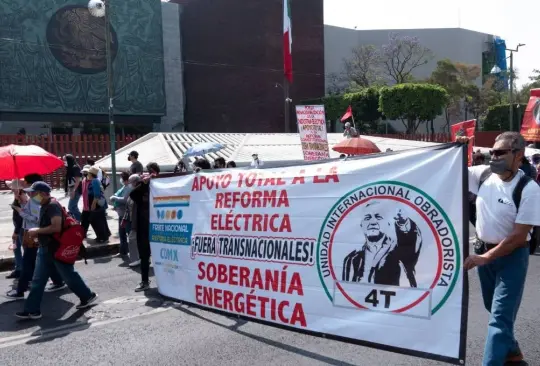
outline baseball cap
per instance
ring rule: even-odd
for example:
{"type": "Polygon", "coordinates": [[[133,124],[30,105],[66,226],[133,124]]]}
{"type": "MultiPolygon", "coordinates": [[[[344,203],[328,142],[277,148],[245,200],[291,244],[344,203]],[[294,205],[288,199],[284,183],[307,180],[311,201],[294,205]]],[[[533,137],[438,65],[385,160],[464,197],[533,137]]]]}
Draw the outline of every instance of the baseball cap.
{"type": "Polygon", "coordinates": [[[37,192],[50,193],[51,191],[51,187],[46,183],[42,181],[38,181],[38,182],[33,183],[31,187],[23,190],[26,192],[37,192]]]}
{"type": "Polygon", "coordinates": [[[138,159],[139,154],[138,152],[134,150],[135,151],[131,151],[128,156],[133,157],[137,159],[138,159]]]}

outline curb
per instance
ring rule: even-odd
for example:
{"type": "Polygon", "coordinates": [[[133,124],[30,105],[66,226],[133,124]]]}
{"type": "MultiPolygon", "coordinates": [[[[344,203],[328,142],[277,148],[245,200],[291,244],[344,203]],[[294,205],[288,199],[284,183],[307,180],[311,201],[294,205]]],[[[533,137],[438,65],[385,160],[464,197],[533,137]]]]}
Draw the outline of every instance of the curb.
{"type": "MultiPolygon", "coordinates": [[[[88,259],[92,259],[116,254],[119,252],[120,243],[109,243],[111,244],[95,245],[87,245],[86,248],[88,259]]],[[[9,271],[13,270],[14,264],[14,257],[8,257],[6,258],[0,258],[0,272],[9,271]]]]}

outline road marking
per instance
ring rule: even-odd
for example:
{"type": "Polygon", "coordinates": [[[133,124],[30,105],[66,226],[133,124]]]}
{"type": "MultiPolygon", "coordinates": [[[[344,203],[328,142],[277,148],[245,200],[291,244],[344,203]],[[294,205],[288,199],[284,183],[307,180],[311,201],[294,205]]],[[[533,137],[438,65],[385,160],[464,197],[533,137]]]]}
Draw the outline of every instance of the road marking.
{"type": "MultiPolygon", "coordinates": [[[[104,320],[99,320],[94,318],[84,321],[76,321],[75,323],[67,324],[53,328],[36,330],[36,331],[18,335],[0,338],[0,349],[11,347],[28,343],[29,342],[69,335],[69,334],[80,330],[103,326],[140,317],[158,314],[168,311],[180,306],[180,303],[164,302],[161,307],[149,311],[144,313],[128,316],[104,320]]],[[[116,299],[111,299],[101,304],[121,303],[123,300],[114,301],[116,299]]],[[[147,300],[151,300],[151,298],[144,298],[147,300]]]]}

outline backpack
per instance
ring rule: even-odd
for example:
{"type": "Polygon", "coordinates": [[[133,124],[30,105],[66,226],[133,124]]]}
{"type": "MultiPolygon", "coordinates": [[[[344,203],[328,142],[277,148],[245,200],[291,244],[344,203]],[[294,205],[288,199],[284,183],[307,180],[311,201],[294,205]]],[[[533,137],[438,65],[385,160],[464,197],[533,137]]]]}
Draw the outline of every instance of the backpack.
{"type": "Polygon", "coordinates": [[[100,167],[97,167],[101,170],[102,174],[101,184],[102,184],[104,191],[110,184],[110,179],[108,175],[105,171],[105,170],[100,167]]]}
{"type": "Polygon", "coordinates": [[[62,228],[60,232],[53,234],[53,239],[56,241],[57,245],[54,256],[55,260],[67,264],[74,264],[80,255],[87,265],[86,247],[85,249],[83,242],[84,238],[84,230],[82,226],[78,221],[68,214],[66,210],[61,204],[54,200],[54,202],[61,208],[62,214],[62,228]]]}
{"type": "MultiPolygon", "coordinates": [[[[512,196],[513,201],[517,211],[519,211],[520,204],[523,190],[527,184],[535,180],[526,174],[524,174],[520,179],[517,184],[513,191],[512,196]]],[[[531,238],[529,241],[529,245],[530,255],[534,254],[540,242],[540,227],[534,226],[531,233],[531,238]]],[[[488,168],[481,174],[479,183],[478,192],[483,183],[493,174],[490,168],[488,168]]]]}

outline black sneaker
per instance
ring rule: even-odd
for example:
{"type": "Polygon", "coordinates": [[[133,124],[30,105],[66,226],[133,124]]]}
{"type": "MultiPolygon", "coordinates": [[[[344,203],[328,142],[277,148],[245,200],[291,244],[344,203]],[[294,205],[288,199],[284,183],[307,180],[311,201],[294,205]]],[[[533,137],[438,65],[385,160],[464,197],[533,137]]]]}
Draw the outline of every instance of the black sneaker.
{"type": "Polygon", "coordinates": [[[23,311],[21,312],[17,312],[15,315],[17,318],[24,319],[36,320],[41,318],[42,316],[41,312],[30,313],[30,312],[23,311]]]}
{"type": "Polygon", "coordinates": [[[7,277],[6,275],[6,279],[19,279],[20,275],[20,271],[12,271],[7,277]]]}
{"type": "Polygon", "coordinates": [[[9,291],[5,294],[6,298],[13,300],[17,300],[24,299],[24,293],[19,292],[15,289],[13,289],[9,291]]]}
{"type": "Polygon", "coordinates": [[[135,292],[142,292],[148,290],[150,287],[150,283],[148,282],[142,282],[135,288],[135,292]]]}
{"type": "Polygon", "coordinates": [[[64,284],[57,284],[51,283],[45,290],[45,292],[55,292],[60,291],[66,288],[67,288],[67,286],[64,282],[64,284]]]}
{"type": "Polygon", "coordinates": [[[85,301],[81,301],[76,307],[77,310],[85,309],[91,306],[97,300],[98,296],[96,293],[92,293],[91,298],[85,301]]]}

